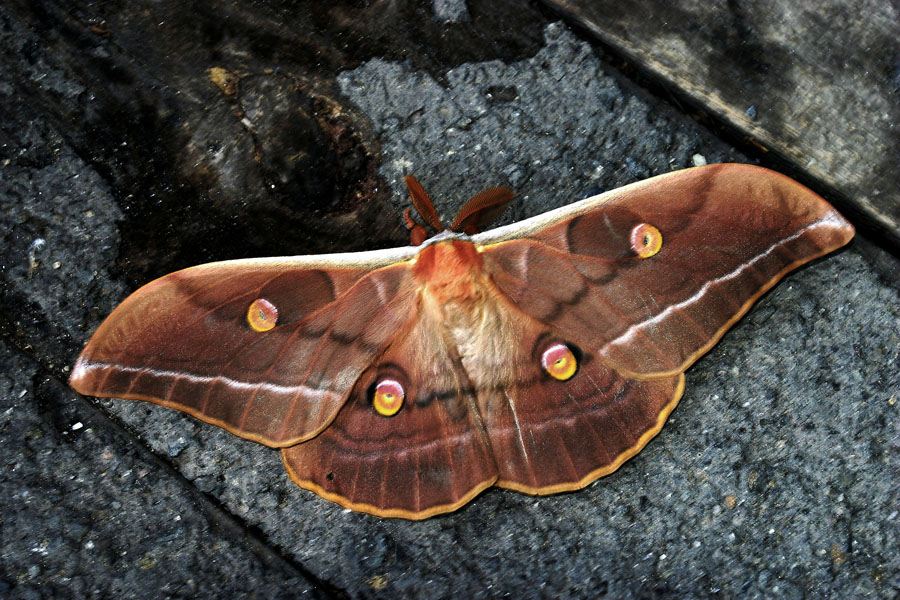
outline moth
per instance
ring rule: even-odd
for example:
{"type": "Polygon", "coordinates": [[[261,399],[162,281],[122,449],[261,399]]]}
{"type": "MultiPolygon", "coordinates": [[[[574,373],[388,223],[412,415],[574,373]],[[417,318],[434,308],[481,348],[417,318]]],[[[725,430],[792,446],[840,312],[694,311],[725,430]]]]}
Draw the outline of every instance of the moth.
{"type": "MultiPolygon", "coordinates": [[[[855,229],[819,196],[784,175],[749,165],[721,164],[682,170],[632,184],[511,225],[474,233],[513,196],[506,188],[493,188],[468,201],[450,228],[427,240],[419,225],[413,228],[414,246],[366,252],[217,262],[175,272],[143,286],[118,306],[100,326],[74,365],[69,384],[81,394],[143,400],[178,409],[248,439],[279,449],[290,477],[300,486],[351,509],[385,517],[421,519],[458,509],[488,487],[497,486],[534,495],[576,490],[614,471],[655,437],[683,394],[686,369],[714,345],[757,299],[788,272],[843,245],[852,238],[855,229]]],[[[414,205],[428,224],[443,229],[431,202],[415,180],[407,179],[414,205]]]]}

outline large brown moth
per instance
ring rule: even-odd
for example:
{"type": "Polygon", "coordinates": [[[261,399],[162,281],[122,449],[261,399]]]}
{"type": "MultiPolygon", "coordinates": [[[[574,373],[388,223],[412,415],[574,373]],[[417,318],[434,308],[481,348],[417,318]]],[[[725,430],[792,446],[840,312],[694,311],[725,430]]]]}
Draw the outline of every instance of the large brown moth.
{"type": "MultiPolygon", "coordinates": [[[[181,410],[242,437],[282,450],[285,467],[296,484],[349,508],[382,516],[420,519],[457,509],[493,484],[535,495],[578,489],[617,469],[657,434],[683,394],[685,370],[786,273],[849,242],[854,228],[819,196],[785,176],[750,165],[714,165],[680,171],[641,181],[505,227],[473,233],[513,196],[506,188],[493,188],[467,202],[451,229],[427,240],[414,228],[415,246],[370,252],[228,261],[197,266],[164,276],[135,291],[102,323],[74,365],[70,384],[82,394],[145,400],[181,410]]],[[[440,220],[420,186],[408,179],[412,200],[424,220],[440,230],[440,220]]]]}

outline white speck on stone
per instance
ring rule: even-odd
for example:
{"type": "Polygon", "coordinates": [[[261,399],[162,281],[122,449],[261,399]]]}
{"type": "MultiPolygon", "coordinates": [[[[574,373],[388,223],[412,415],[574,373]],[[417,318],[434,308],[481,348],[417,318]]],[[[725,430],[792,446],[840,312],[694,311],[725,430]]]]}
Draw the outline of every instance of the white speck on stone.
{"type": "Polygon", "coordinates": [[[433,0],[433,4],[434,15],[437,20],[445,22],[455,22],[453,23],[467,22],[471,19],[466,4],[464,0],[433,0]]]}
{"type": "Polygon", "coordinates": [[[401,172],[409,172],[413,165],[412,161],[404,158],[399,158],[393,161],[393,166],[396,171],[401,172]]]}
{"type": "Polygon", "coordinates": [[[43,556],[49,555],[48,546],[48,541],[42,541],[39,545],[32,548],[31,550],[33,553],[37,553],[43,556]]]}
{"type": "Polygon", "coordinates": [[[71,428],[74,432],[83,428],[83,423],[81,422],[77,422],[71,426],[71,428]]]}
{"type": "Polygon", "coordinates": [[[692,156],[692,164],[695,166],[703,166],[707,164],[707,161],[704,155],[697,153],[692,156]]]}

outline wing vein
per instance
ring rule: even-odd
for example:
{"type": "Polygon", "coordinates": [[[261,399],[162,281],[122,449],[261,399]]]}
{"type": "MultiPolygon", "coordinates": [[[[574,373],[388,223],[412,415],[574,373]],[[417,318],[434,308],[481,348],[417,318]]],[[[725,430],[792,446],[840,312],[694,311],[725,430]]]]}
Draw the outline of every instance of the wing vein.
{"type": "MultiPolygon", "coordinates": [[[[331,321],[328,327],[320,338],[319,343],[308,359],[308,367],[302,379],[303,381],[307,381],[313,370],[315,361],[322,349],[332,341],[327,334],[331,332],[335,326],[338,318],[349,308],[350,303],[346,301],[336,304],[336,312],[331,321]]],[[[288,410],[285,414],[279,434],[279,438],[283,436],[286,429],[295,410],[300,397],[299,393],[295,393],[291,399],[288,410]]],[[[375,318],[389,309],[394,308],[398,298],[406,298],[406,295],[395,296],[393,301],[389,303],[380,305],[379,309],[371,317],[369,322],[374,322],[375,318]]],[[[350,293],[355,287],[368,278],[368,276],[362,278],[355,283],[345,294],[350,293]]]]}
{"type": "Polygon", "coordinates": [[[740,264],[737,268],[722,276],[707,281],[692,295],[686,299],[677,303],[671,304],[657,314],[631,326],[625,332],[603,345],[603,351],[615,344],[619,344],[631,341],[636,332],[641,333],[645,328],[662,321],[674,312],[700,300],[709,290],[713,286],[738,277],[748,268],[755,268],[755,264],[771,254],[774,250],[800,237],[810,230],[830,220],[826,218],[815,221],[791,235],[774,243],[761,253],[756,254],[752,259],[740,264]]]}
{"type": "Polygon", "coordinates": [[[510,408],[513,418],[516,432],[516,436],[524,458],[532,477],[532,481],[536,481],[533,470],[533,466],[526,447],[525,444],[520,423],[514,402],[507,392],[506,388],[502,387],[502,393],[510,408]]]}

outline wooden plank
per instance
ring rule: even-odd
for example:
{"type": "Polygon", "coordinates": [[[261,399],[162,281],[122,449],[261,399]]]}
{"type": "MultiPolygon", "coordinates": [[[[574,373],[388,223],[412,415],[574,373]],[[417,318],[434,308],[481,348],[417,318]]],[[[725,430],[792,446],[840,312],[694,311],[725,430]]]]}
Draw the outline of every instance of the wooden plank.
{"type": "Polygon", "coordinates": [[[900,244],[900,24],[899,5],[878,0],[834,0],[812,3],[791,0],[736,2],[724,0],[639,0],[623,3],[618,0],[544,0],[547,4],[568,15],[645,72],[661,79],[666,87],[673,87],[717,117],[803,171],[821,185],[834,190],[843,209],[851,211],[894,244],[900,244]]]}

